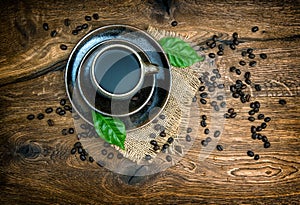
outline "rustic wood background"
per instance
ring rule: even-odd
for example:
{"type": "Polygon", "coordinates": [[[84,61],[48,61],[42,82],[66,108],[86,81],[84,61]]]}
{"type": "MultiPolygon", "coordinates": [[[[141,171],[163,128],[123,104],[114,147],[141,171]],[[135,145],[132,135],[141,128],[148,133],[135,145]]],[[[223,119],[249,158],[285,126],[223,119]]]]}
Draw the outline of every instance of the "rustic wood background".
{"type": "MultiPolygon", "coordinates": [[[[146,0],[134,1],[100,0],[96,1],[78,0],[55,1],[1,0],[0,5],[0,128],[0,204],[181,204],[300,204],[300,91],[299,87],[300,67],[300,6],[298,0],[282,1],[219,0],[215,1],[203,0],[173,1],[146,0]],[[49,106],[56,108],[61,98],[66,98],[64,83],[64,67],[71,50],[78,40],[90,30],[101,26],[115,23],[132,25],[145,30],[150,25],[159,28],[199,35],[199,39],[209,39],[214,33],[226,39],[234,32],[238,32],[243,42],[239,45],[239,49],[253,47],[256,53],[264,52],[268,54],[268,59],[259,62],[255,68],[249,68],[253,75],[252,80],[262,85],[262,91],[255,94],[255,99],[262,103],[261,112],[273,118],[265,132],[272,144],[269,149],[263,149],[260,143],[251,141],[249,131],[250,124],[246,119],[248,109],[236,100],[227,97],[227,105],[236,107],[238,114],[236,119],[226,121],[220,142],[225,148],[223,152],[214,151],[204,162],[198,160],[200,146],[199,141],[178,164],[165,171],[149,177],[133,177],[117,175],[93,163],[83,162],[76,156],[70,154],[70,150],[76,141],[75,135],[61,136],[61,129],[71,127],[73,123],[70,113],[62,118],[54,113],[50,115],[56,125],[50,128],[45,120],[27,121],[26,116],[30,113],[37,114],[49,106]],[[85,22],[84,16],[99,13],[100,19],[89,22],[90,28],[76,36],[70,34],[74,27],[85,22]],[[260,154],[261,159],[256,161],[245,155],[249,148],[260,154]],[[66,17],[72,21],[70,27],[63,26],[63,21],[66,17]],[[58,35],[54,38],[49,37],[52,29],[58,30],[58,35]],[[45,32],[41,26],[46,21],[51,29],[45,32]],[[278,99],[285,99],[288,105],[282,106],[278,104],[278,99]],[[68,48],[65,52],[59,48],[60,43],[66,44],[68,48]],[[251,28],[256,25],[261,29],[255,33],[251,33],[251,28]],[[178,25],[172,28],[171,23],[174,19],[178,21],[178,25]]],[[[230,65],[237,64],[240,54],[236,52],[229,52],[223,57],[218,59],[218,66],[225,75],[230,65]]],[[[198,138],[204,137],[201,131],[198,138]]]]}

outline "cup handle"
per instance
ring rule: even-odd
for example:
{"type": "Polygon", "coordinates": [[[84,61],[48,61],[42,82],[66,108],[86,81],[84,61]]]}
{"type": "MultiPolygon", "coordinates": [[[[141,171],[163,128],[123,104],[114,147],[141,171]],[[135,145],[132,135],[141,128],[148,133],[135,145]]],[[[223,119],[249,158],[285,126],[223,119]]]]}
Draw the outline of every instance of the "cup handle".
{"type": "Polygon", "coordinates": [[[147,62],[143,62],[144,72],[145,70],[145,75],[154,74],[159,72],[159,66],[155,64],[152,64],[147,62]]]}

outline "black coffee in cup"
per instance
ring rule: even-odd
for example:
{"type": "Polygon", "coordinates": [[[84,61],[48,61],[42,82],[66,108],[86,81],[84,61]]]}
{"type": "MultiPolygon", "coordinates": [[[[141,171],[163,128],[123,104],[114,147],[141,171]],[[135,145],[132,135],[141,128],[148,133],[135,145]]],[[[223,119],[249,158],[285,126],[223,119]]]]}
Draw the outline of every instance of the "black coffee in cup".
{"type": "Polygon", "coordinates": [[[94,66],[94,72],[95,78],[100,87],[106,91],[113,94],[122,94],[127,93],[134,89],[140,81],[141,77],[141,65],[139,60],[135,54],[131,50],[121,47],[113,47],[106,50],[96,59],[94,66]]]}

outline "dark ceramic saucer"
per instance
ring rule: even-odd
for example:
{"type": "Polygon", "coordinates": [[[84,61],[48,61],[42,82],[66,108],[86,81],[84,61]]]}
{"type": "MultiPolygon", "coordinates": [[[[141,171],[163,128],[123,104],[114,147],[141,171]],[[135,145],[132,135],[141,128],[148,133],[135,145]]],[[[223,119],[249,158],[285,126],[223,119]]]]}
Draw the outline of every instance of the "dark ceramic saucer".
{"type": "Polygon", "coordinates": [[[121,119],[125,124],[127,130],[132,130],[145,125],[157,116],[167,103],[168,98],[171,85],[171,80],[170,67],[167,58],[159,44],[147,33],[131,26],[123,25],[112,25],[103,27],[97,29],[88,34],[80,40],[73,50],[70,56],[66,67],[65,80],[68,95],[73,107],[82,118],[90,124],[93,125],[91,114],[91,110],[96,110],[104,115],[115,116],[121,119]],[[87,65],[94,54],[100,49],[102,45],[113,42],[118,41],[128,43],[135,46],[137,50],[141,55],[144,60],[157,65],[161,68],[158,73],[145,79],[144,85],[136,95],[130,101],[124,102],[107,98],[98,94],[93,88],[89,81],[85,76],[89,70],[87,65]],[[125,104],[129,107],[123,108],[125,104]]]}

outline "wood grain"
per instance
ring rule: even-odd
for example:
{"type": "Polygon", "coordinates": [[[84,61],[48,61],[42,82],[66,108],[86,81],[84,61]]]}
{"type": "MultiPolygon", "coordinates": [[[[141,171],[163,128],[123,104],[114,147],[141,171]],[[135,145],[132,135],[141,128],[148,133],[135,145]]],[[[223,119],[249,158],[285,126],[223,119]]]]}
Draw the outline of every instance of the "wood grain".
{"type": "MultiPolygon", "coordinates": [[[[300,204],[300,183],[299,178],[300,170],[300,92],[299,88],[300,66],[300,6],[298,1],[247,1],[173,1],[169,9],[159,1],[150,0],[134,1],[129,0],[123,1],[106,0],[102,1],[1,1],[0,6],[0,44],[0,105],[0,200],[1,204],[191,204],[300,204]],[[230,92],[226,91],[226,102],[228,107],[234,107],[238,114],[236,119],[225,120],[224,130],[218,143],[224,145],[224,151],[220,152],[215,150],[204,160],[198,160],[201,149],[200,141],[206,137],[200,129],[192,148],[179,163],[163,172],[143,178],[117,175],[94,163],[82,162],[77,155],[71,155],[70,150],[77,139],[75,134],[62,136],[60,130],[74,126],[71,115],[60,116],[54,113],[49,114],[42,120],[27,121],[26,117],[29,113],[38,114],[48,107],[58,108],[60,99],[66,98],[64,82],[64,66],[73,46],[87,32],[98,27],[114,23],[129,24],[145,29],[150,25],[163,29],[189,33],[195,37],[202,47],[212,35],[217,34],[222,42],[231,39],[231,34],[236,31],[241,38],[237,51],[225,50],[225,55],[216,60],[227,87],[239,78],[228,72],[228,68],[241,60],[240,51],[249,47],[254,48],[254,54],[266,53],[269,57],[265,60],[259,60],[256,67],[242,67],[242,71],[250,70],[252,74],[251,80],[262,85],[262,91],[256,93],[252,87],[247,90],[252,93],[252,100],[261,101],[261,112],[272,118],[264,133],[270,140],[272,146],[268,149],[264,149],[261,142],[251,140],[250,131],[251,124],[247,119],[250,104],[242,104],[237,100],[230,97],[230,92]],[[89,22],[90,28],[76,36],[71,34],[72,29],[85,22],[84,15],[91,15],[96,12],[100,15],[100,19],[89,22]],[[245,154],[250,149],[261,155],[257,162],[245,154]],[[62,24],[65,18],[71,18],[71,26],[67,27],[62,24]],[[59,32],[55,38],[50,38],[50,32],[53,28],[59,32]],[[256,33],[252,33],[250,28],[256,24],[261,29],[256,33]],[[68,45],[68,51],[63,51],[58,48],[61,43],[68,45]],[[54,119],[55,126],[48,127],[46,119],[54,119]],[[46,21],[51,29],[45,32],[41,26],[46,21]],[[283,106],[278,104],[278,99],[287,99],[287,105],[283,106]],[[173,28],[170,24],[175,18],[179,25],[173,28]]],[[[206,114],[211,109],[207,106],[201,106],[201,111],[206,114]]],[[[205,50],[206,54],[217,50],[205,50]]]]}

